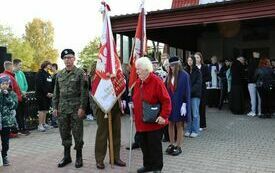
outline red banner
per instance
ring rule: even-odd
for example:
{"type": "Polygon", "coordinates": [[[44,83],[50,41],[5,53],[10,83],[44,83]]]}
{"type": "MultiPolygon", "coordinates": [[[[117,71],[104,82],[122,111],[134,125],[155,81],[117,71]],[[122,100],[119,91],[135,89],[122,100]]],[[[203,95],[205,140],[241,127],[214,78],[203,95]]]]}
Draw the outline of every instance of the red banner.
{"type": "Polygon", "coordinates": [[[137,79],[135,64],[136,59],[137,59],[145,55],[147,51],[147,47],[146,30],[146,20],[144,6],[145,5],[141,4],[141,10],[139,15],[138,22],[136,30],[135,39],[132,49],[130,60],[130,67],[129,86],[129,90],[131,90],[134,86],[137,79]]]}
{"type": "Polygon", "coordinates": [[[106,113],[110,112],[110,111],[117,100],[122,94],[125,90],[126,84],[125,78],[122,72],[121,65],[119,58],[116,51],[116,48],[111,27],[110,18],[108,13],[110,10],[109,6],[103,1],[103,11],[102,9],[103,17],[103,28],[101,38],[101,46],[97,62],[96,69],[96,73],[93,81],[91,87],[91,93],[95,101],[102,110],[102,111],[106,113]]]}

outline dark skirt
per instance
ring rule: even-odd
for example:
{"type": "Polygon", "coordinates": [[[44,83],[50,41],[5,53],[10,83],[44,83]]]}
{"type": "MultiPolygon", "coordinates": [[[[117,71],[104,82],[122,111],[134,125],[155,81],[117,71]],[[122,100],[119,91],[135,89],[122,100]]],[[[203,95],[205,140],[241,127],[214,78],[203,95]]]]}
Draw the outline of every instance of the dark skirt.
{"type": "Polygon", "coordinates": [[[210,107],[218,107],[220,98],[220,89],[207,89],[207,105],[210,107]]]}
{"type": "Polygon", "coordinates": [[[40,96],[36,96],[38,107],[38,111],[48,111],[51,105],[51,99],[47,97],[45,97],[38,95],[40,96]]]}
{"type": "Polygon", "coordinates": [[[234,86],[231,87],[230,100],[229,98],[230,105],[230,109],[233,114],[244,114],[245,110],[245,101],[243,87],[238,85],[234,86]]]}
{"type": "Polygon", "coordinates": [[[206,128],[206,89],[203,89],[202,91],[202,95],[201,97],[199,110],[200,114],[200,128],[206,128]]]}

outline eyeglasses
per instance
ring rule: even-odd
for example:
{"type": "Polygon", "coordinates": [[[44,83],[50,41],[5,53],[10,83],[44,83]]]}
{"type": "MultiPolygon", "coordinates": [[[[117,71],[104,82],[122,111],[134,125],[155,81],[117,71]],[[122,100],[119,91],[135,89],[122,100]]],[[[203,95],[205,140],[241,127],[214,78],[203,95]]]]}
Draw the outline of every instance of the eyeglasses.
{"type": "Polygon", "coordinates": [[[72,56],[65,56],[64,55],[63,60],[75,58],[72,56]]]}

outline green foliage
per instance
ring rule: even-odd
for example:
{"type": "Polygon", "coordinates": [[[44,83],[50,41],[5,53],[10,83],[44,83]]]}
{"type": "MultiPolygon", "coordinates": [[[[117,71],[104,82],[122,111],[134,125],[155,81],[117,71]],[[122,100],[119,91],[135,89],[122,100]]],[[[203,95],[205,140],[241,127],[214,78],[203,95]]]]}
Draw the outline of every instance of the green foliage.
{"type": "Polygon", "coordinates": [[[13,59],[16,58],[20,59],[22,61],[23,67],[22,65],[23,71],[30,71],[35,70],[31,68],[33,67],[35,62],[34,61],[34,50],[30,45],[30,44],[22,39],[18,38],[13,38],[10,42],[8,47],[8,51],[13,54],[12,55],[13,59]]]}
{"type": "Polygon", "coordinates": [[[0,25],[0,46],[7,46],[10,39],[14,37],[13,33],[12,33],[10,28],[2,25],[0,25]]]}
{"type": "Polygon", "coordinates": [[[88,44],[79,54],[79,58],[77,63],[80,67],[88,69],[88,71],[90,71],[92,66],[96,63],[100,47],[100,40],[98,37],[96,38],[88,43],[88,44]]]}
{"type": "Polygon", "coordinates": [[[13,59],[16,58],[18,58],[22,60],[23,64],[23,71],[31,71],[31,64],[33,64],[33,55],[34,51],[31,47],[29,43],[24,40],[24,39],[16,37],[12,32],[10,28],[2,25],[0,25],[0,46],[6,46],[8,50],[8,52],[12,54],[13,59]]]}
{"type": "Polygon", "coordinates": [[[43,61],[47,60],[51,62],[57,62],[58,52],[57,50],[53,48],[54,38],[54,29],[51,23],[52,22],[46,21],[46,22],[36,18],[32,20],[34,21],[28,23],[25,27],[25,39],[30,45],[34,50],[34,63],[33,63],[31,68],[35,70],[35,71],[39,69],[40,65],[43,61]]]}

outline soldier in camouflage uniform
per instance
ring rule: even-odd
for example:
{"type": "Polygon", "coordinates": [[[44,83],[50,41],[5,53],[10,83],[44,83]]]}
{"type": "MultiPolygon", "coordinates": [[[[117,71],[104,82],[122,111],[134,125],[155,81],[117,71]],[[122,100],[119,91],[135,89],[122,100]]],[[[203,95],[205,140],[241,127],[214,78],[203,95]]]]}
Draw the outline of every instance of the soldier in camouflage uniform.
{"type": "Polygon", "coordinates": [[[1,152],[3,160],[3,165],[8,167],[9,163],[7,156],[7,153],[9,149],[9,135],[10,129],[11,127],[15,127],[17,125],[15,116],[16,114],[16,109],[18,104],[18,100],[16,94],[9,88],[10,82],[10,77],[6,75],[2,75],[4,76],[0,76],[0,133],[2,144],[2,152],[1,152]]]}
{"type": "Polygon", "coordinates": [[[85,109],[87,105],[88,96],[87,83],[87,77],[84,72],[84,71],[74,66],[75,54],[73,50],[69,49],[62,50],[61,57],[63,60],[66,67],[57,74],[56,79],[53,100],[53,107],[54,111],[53,113],[58,119],[58,124],[62,141],[62,145],[64,146],[64,157],[58,165],[58,167],[63,167],[68,164],[72,162],[70,154],[70,148],[72,144],[72,139],[71,130],[73,135],[75,143],[76,157],[75,167],[78,168],[83,166],[82,156],[83,140],[83,118],[85,115],[85,109]]]}

